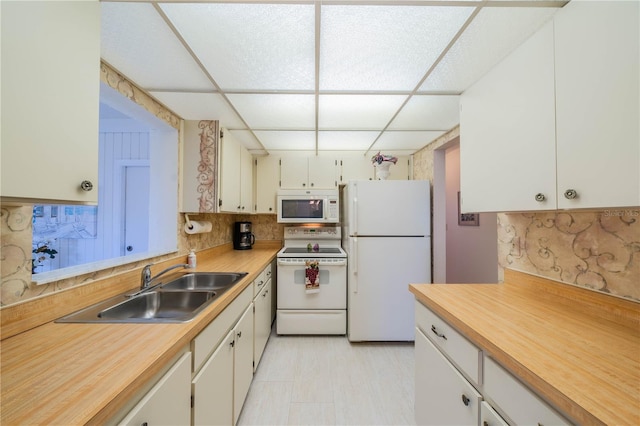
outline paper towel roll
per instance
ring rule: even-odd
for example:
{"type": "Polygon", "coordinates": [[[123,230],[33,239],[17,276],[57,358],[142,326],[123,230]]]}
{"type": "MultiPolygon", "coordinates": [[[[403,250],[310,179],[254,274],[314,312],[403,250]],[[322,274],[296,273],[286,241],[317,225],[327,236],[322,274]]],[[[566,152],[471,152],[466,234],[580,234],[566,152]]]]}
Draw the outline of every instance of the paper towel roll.
{"type": "Polygon", "coordinates": [[[207,221],[195,221],[191,220],[190,223],[191,227],[185,223],[184,230],[186,234],[193,234],[206,233],[211,232],[212,228],[212,223],[207,221]]]}

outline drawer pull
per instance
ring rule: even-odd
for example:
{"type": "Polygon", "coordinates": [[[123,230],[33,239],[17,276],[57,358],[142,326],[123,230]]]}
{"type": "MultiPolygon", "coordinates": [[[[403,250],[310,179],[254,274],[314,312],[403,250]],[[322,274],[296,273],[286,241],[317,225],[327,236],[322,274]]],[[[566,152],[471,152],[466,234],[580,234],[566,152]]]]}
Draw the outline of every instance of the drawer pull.
{"type": "Polygon", "coordinates": [[[446,336],[444,334],[440,333],[439,334],[435,326],[436,325],[432,325],[431,330],[437,337],[440,337],[446,340],[447,340],[446,336]]]}
{"type": "Polygon", "coordinates": [[[469,406],[470,400],[466,395],[462,394],[461,398],[463,403],[465,406],[469,406]]]}

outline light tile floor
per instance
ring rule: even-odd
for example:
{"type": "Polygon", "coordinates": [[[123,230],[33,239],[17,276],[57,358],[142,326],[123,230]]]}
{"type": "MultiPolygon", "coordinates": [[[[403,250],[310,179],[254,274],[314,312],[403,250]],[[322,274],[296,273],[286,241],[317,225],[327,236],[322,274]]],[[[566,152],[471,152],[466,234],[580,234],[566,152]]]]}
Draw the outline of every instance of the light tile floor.
{"type": "Polygon", "coordinates": [[[413,408],[414,380],[414,348],[412,343],[350,343],[345,336],[278,336],[272,333],[256,373],[239,420],[240,425],[415,425],[413,408]]]}

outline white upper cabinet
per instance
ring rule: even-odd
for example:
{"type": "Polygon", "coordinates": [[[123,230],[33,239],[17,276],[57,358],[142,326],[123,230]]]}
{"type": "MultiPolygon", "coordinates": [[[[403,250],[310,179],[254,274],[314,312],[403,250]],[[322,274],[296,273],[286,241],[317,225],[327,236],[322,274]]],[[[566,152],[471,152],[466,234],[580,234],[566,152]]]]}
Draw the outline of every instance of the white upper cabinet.
{"type": "Polygon", "coordinates": [[[466,212],[547,210],[636,206],[640,204],[640,137],[638,123],[640,112],[639,82],[640,20],[639,2],[571,2],[558,12],[551,21],[461,96],[461,182],[462,210],[466,212]]]}
{"type": "Polygon", "coordinates": [[[280,164],[280,189],[337,189],[337,159],[330,157],[321,157],[317,156],[309,157],[282,157],[280,164]]]}
{"type": "Polygon", "coordinates": [[[556,188],[555,179],[555,123],[554,104],[553,23],[549,23],[495,67],[483,78],[463,93],[461,98],[460,127],[460,169],[462,210],[468,212],[555,209],[556,188]],[[544,199],[537,202],[536,194],[541,194],[544,199]]]}
{"type": "Polygon", "coordinates": [[[341,159],[339,163],[341,168],[340,173],[340,178],[339,180],[341,184],[345,184],[350,180],[373,180],[375,173],[374,168],[369,157],[361,155],[350,157],[345,157],[341,159]]]}
{"type": "Polygon", "coordinates": [[[98,0],[85,2],[3,2],[1,19],[2,63],[1,195],[3,202],[57,202],[85,204],[97,204],[100,58],[100,6],[98,0]]]}
{"type": "Polygon", "coordinates": [[[555,15],[555,54],[558,181],[558,208],[564,209],[590,207],[640,206],[640,99],[639,95],[640,71],[639,65],[640,45],[640,3],[636,1],[614,1],[610,2],[571,2],[555,15]],[[566,198],[564,193],[573,189],[578,196],[573,199],[566,198]]]}
{"type": "Polygon", "coordinates": [[[276,196],[279,185],[280,175],[280,171],[279,158],[272,155],[255,157],[255,193],[256,197],[255,208],[255,213],[277,213],[276,200],[276,196]]]}
{"type": "Polygon", "coordinates": [[[184,121],[184,134],[182,190],[182,211],[187,212],[212,213],[218,212],[253,213],[253,157],[226,129],[219,127],[218,121],[212,120],[204,121],[184,121]]]}

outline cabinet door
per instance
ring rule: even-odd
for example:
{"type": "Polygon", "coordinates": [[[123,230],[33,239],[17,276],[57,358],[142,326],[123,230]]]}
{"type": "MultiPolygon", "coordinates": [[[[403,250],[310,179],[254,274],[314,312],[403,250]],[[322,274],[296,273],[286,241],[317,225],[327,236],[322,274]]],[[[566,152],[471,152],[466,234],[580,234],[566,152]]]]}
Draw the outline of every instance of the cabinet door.
{"type": "Polygon", "coordinates": [[[222,129],[223,137],[220,138],[220,160],[219,165],[220,169],[219,192],[219,196],[221,200],[220,211],[225,212],[238,212],[241,206],[240,189],[240,180],[241,148],[237,141],[232,137],[227,129],[222,129]]]}
{"type": "Polygon", "coordinates": [[[321,157],[316,156],[308,158],[308,187],[315,189],[333,189],[337,188],[337,160],[330,157],[321,157]]]}
{"type": "Polygon", "coordinates": [[[256,157],[256,177],[255,181],[256,195],[256,213],[277,213],[276,200],[276,196],[279,185],[280,175],[280,171],[279,158],[271,155],[263,157],[256,157]]]}
{"type": "Polygon", "coordinates": [[[483,401],[481,404],[481,411],[480,426],[508,426],[508,423],[490,406],[487,402],[483,401]]]}
{"type": "Polygon", "coordinates": [[[144,424],[151,425],[185,425],[190,424],[191,404],[191,353],[188,352],[182,356],[160,380],[130,412],[119,424],[137,426],[144,424]]]}
{"type": "Polygon", "coordinates": [[[254,301],[255,310],[254,315],[254,372],[257,368],[271,332],[271,319],[272,315],[271,310],[272,303],[271,302],[271,291],[272,285],[269,279],[263,287],[261,292],[257,295],[254,301]]]}
{"type": "Polygon", "coordinates": [[[234,328],[235,336],[234,375],[234,384],[233,388],[234,398],[233,402],[234,424],[236,424],[240,414],[253,377],[253,357],[254,331],[253,302],[245,311],[234,328]]]}
{"type": "Polygon", "coordinates": [[[233,413],[233,372],[235,336],[235,331],[231,330],[205,364],[192,382],[193,398],[193,425],[232,425],[233,413]]]}
{"type": "Polygon", "coordinates": [[[240,146],[240,202],[240,212],[245,213],[254,213],[253,204],[253,161],[252,156],[246,148],[240,146]]]}
{"type": "Polygon", "coordinates": [[[81,2],[2,2],[1,30],[2,34],[2,84],[1,185],[0,194],[4,200],[25,199],[62,203],[98,203],[98,144],[100,61],[100,5],[97,1],[81,2]],[[81,190],[81,183],[86,180],[94,184],[91,191],[81,190]]]}
{"type": "Polygon", "coordinates": [[[423,425],[477,425],[479,420],[481,396],[463,377],[428,339],[416,327],[415,348],[415,416],[416,424],[423,425]]]}
{"type": "Polygon", "coordinates": [[[280,189],[306,189],[308,185],[308,166],[307,159],[303,157],[284,157],[280,159],[280,189]]]}
{"type": "Polygon", "coordinates": [[[550,22],[495,67],[480,80],[464,92],[461,97],[460,126],[460,171],[462,212],[512,211],[556,209],[555,150],[555,123],[553,27],[550,22]]]}
{"type": "Polygon", "coordinates": [[[345,157],[340,160],[341,171],[340,172],[340,183],[345,184],[350,180],[370,180],[374,179],[374,168],[369,157],[367,156],[357,156],[355,157],[345,157]]]}
{"type": "Polygon", "coordinates": [[[640,30],[640,4],[636,1],[616,1],[612,2],[572,2],[555,14],[555,48],[557,121],[558,209],[640,206],[640,129],[638,122],[640,114],[639,80],[640,30]],[[567,199],[563,194],[570,189],[577,191],[577,199],[567,199]]]}
{"type": "Polygon", "coordinates": [[[393,180],[411,180],[410,157],[404,156],[406,157],[398,157],[396,164],[390,167],[390,173],[388,179],[393,180]]]}

